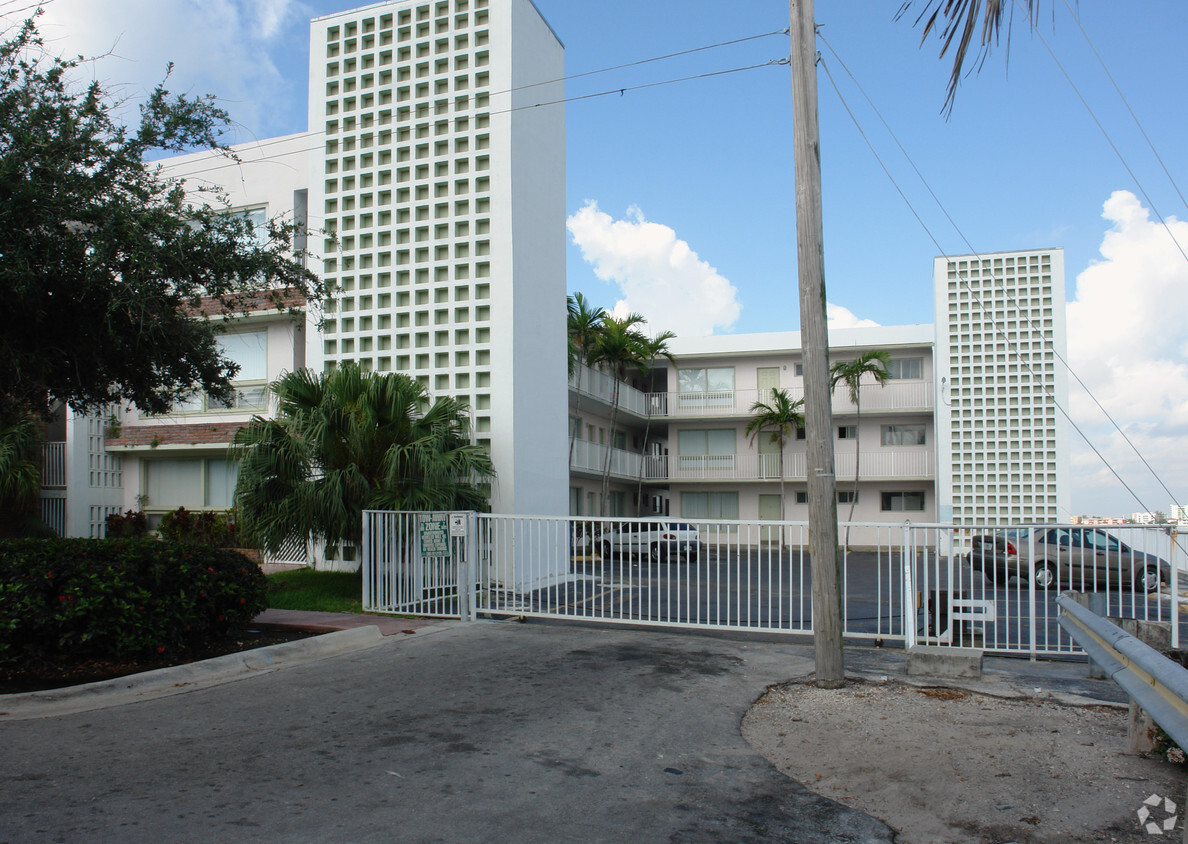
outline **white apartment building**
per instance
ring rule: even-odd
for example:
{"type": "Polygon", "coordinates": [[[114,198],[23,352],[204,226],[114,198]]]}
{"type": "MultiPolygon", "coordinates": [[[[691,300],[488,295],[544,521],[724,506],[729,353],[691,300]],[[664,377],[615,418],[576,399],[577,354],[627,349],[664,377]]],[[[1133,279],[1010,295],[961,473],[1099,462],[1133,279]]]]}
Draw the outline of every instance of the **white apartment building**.
{"type": "MultiPolygon", "coordinates": [[[[863,383],[856,408],[841,388],[833,396],[835,466],[839,517],[864,522],[951,522],[960,525],[1068,521],[1068,462],[1066,374],[1061,361],[1065,354],[1063,251],[1058,249],[937,259],[934,272],[937,324],[831,330],[829,336],[831,361],[845,360],[871,350],[887,350],[891,359],[888,384],[863,383]]],[[[570,432],[576,434],[571,463],[570,512],[574,515],[668,515],[688,520],[780,518],[780,475],[784,480],[784,513],[787,520],[807,520],[806,448],[803,439],[790,439],[780,465],[777,443],[745,434],[752,404],[780,386],[795,400],[803,396],[799,333],[678,338],[670,343],[677,367],[664,367],[621,388],[618,424],[609,426],[611,385],[605,375],[584,369],[580,392],[571,377],[570,432]],[[600,482],[609,448],[612,484],[604,510],[600,482]]],[[[869,536],[859,530],[851,538],[860,545],[869,536]]]]}
{"type": "Polygon", "coordinates": [[[309,131],[235,147],[238,162],[206,151],[162,161],[165,176],[185,176],[190,186],[217,185],[229,198],[229,210],[263,220],[280,214],[308,225],[313,267],[339,291],[326,303],[310,303],[304,324],[276,311],[261,311],[229,328],[223,344],[242,366],[235,406],[221,409],[201,397],[165,417],[143,418],[133,409],[115,426],[75,419],[57,436],[76,445],[52,448],[48,476],[61,476],[46,511],[61,534],[100,536],[106,512],[144,507],[152,516],[176,507],[227,507],[235,476],[225,450],[239,425],[269,407],[264,384],[295,367],[333,368],[348,360],[377,372],[403,372],[425,385],[433,396],[457,396],[469,401],[476,439],[490,449],[498,475],[492,501],[494,512],[563,514],[565,497],[565,382],[564,325],[553,318],[565,301],[565,215],[564,106],[525,107],[563,99],[563,47],[530,0],[393,0],[311,20],[309,131]],[[83,469],[96,461],[112,463],[102,497],[83,469]],[[87,440],[87,425],[100,432],[87,440]]]}

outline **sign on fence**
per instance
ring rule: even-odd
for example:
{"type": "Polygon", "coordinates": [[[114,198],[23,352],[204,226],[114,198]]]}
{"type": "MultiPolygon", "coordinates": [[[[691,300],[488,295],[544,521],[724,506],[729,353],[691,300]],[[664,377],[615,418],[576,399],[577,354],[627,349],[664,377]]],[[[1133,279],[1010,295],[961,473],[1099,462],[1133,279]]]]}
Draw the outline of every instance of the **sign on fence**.
{"type": "Polygon", "coordinates": [[[421,557],[441,557],[450,555],[450,544],[447,514],[426,514],[421,517],[418,527],[421,557]]]}

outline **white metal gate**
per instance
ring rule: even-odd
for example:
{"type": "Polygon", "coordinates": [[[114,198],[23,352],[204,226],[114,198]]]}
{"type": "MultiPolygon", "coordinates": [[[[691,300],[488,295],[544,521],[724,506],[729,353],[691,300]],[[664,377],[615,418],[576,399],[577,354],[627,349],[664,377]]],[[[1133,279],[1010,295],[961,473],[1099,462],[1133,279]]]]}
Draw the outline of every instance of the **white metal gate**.
{"type": "MultiPolygon", "coordinates": [[[[364,609],[372,611],[466,618],[482,615],[558,618],[626,624],[812,635],[811,568],[807,523],[650,519],[531,517],[465,513],[368,513],[364,515],[364,609]]],[[[1075,553],[1054,569],[1052,582],[1040,584],[1022,560],[1042,560],[1045,540],[1074,526],[992,527],[973,533],[945,525],[855,523],[840,562],[845,634],[850,639],[979,647],[989,652],[1049,655],[1076,653],[1078,648],[1057,624],[1056,596],[1067,590],[1084,592],[1103,614],[1170,623],[1178,643],[1178,606],[1170,597],[1178,582],[1175,541],[1159,544],[1156,530],[1136,531],[1114,539],[1128,551],[1110,557],[1117,570],[1104,578],[1075,553]],[[1169,582],[1148,593],[1134,577],[1135,564],[1153,559],[1169,562],[1169,582]],[[1012,555],[974,557],[975,539],[1031,537],[1025,551],[1016,538],[1012,555]]]]}

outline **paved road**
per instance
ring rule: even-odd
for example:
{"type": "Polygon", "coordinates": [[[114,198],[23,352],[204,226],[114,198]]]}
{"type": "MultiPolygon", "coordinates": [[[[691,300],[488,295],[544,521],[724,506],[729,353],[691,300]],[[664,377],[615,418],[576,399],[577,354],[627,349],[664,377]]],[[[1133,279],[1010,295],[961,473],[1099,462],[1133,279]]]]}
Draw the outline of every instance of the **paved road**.
{"type": "Polygon", "coordinates": [[[767,684],[812,670],[804,647],[623,630],[481,622],[386,640],[370,648],[200,691],[72,716],[0,723],[0,841],[231,841],[517,841],[831,842],[892,840],[891,831],[879,822],[818,796],[779,774],[744,742],[738,729],[742,715],[767,684]]]}

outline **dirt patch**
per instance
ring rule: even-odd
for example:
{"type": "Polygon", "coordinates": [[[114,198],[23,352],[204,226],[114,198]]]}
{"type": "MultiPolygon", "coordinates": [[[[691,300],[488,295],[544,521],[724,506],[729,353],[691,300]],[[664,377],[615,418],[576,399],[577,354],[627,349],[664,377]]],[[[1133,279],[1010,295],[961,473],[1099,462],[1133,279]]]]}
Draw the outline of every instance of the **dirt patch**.
{"type": "Polygon", "coordinates": [[[1140,828],[1137,812],[1152,793],[1175,800],[1183,824],[1184,769],[1127,752],[1125,710],[1102,706],[1076,707],[1045,700],[1006,700],[948,688],[917,688],[889,680],[881,683],[852,682],[840,690],[821,690],[810,684],[792,683],[771,688],[744,717],[743,733],[749,743],[783,772],[821,794],[878,817],[900,833],[896,841],[912,844],[931,842],[1134,842],[1155,840],[1140,828]]]}

